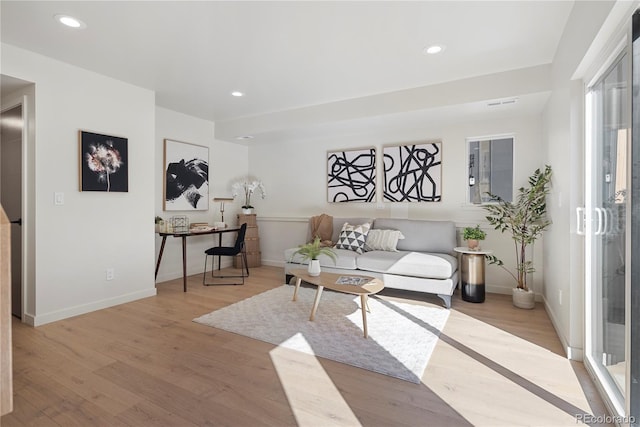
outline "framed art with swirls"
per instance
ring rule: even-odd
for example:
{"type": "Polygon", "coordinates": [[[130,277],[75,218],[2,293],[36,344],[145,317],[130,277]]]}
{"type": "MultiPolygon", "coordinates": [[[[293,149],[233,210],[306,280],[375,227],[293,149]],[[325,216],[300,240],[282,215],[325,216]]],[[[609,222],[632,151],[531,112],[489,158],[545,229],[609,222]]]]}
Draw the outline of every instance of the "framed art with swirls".
{"type": "Polygon", "coordinates": [[[209,148],[207,147],[168,139],[164,139],[164,187],[163,210],[168,211],[179,211],[208,210],[209,204],[208,164],[209,154],[209,148]]]}
{"type": "Polygon", "coordinates": [[[425,143],[383,147],[383,163],[384,167],[383,186],[383,201],[388,202],[440,202],[442,197],[441,189],[442,155],[441,141],[425,143]]]}
{"type": "Polygon", "coordinates": [[[80,130],[79,135],[80,159],[80,191],[115,192],[128,192],[128,139],[126,138],[106,135],[80,130]]]}
{"type": "Polygon", "coordinates": [[[335,151],[327,153],[327,192],[328,202],[332,203],[339,202],[376,202],[376,148],[366,148],[347,151],[335,151]]]}

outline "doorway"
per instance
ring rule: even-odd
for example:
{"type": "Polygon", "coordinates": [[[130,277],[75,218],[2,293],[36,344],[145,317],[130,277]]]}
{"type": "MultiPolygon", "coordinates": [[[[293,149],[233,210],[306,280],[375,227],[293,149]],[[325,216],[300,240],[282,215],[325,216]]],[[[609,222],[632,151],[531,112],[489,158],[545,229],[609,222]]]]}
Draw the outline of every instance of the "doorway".
{"type": "Polygon", "coordinates": [[[11,267],[12,289],[12,314],[21,319],[23,314],[22,269],[22,220],[23,216],[22,209],[22,163],[23,107],[21,103],[1,112],[0,117],[0,202],[11,222],[11,267]]]}

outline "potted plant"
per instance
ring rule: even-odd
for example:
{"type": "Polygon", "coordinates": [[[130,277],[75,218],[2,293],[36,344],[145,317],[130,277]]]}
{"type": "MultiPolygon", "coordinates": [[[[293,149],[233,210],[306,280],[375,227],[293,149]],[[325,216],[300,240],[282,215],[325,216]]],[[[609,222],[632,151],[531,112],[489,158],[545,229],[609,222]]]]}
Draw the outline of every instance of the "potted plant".
{"type": "Polygon", "coordinates": [[[505,267],[503,262],[494,255],[486,256],[490,264],[498,265],[504,269],[515,279],[517,286],[513,291],[513,302],[515,306],[522,308],[531,308],[535,306],[534,294],[527,282],[527,276],[535,271],[528,249],[547,228],[552,222],[547,218],[546,199],[550,189],[552,171],[550,166],[546,165],[544,170],[536,169],[528,180],[529,186],[520,188],[515,202],[507,202],[495,195],[489,194],[497,203],[484,206],[489,214],[486,218],[493,227],[503,233],[510,232],[514,243],[516,259],[515,273],[505,267]]]}
{"type": "Polygon", "coordinates": [[[463,229],[463,240],[467,241],[467,245],[469,249],[474,250],[480,250],[479,241],[486,239],[486,233],[482,230],[481,230],[479,225],[476,225],[476,227],[467,227],[463,229]]]}
{"type": "Polygon", "coordinates": [[[250,181],[248,180],[244,180],[236,182],[232,186],[232,194],[234,198],[240,195],[243,195],[245,199],[244,203],[241,208],[244,214],[252,214],[253,207],[251,204],[251,196],[256,192],[260,192],[263,199],[264,199],[266,195],[266,191],[264,186],[262,182],[257,180],[250,181]]]}
{"type": "Polygon", "coordinates": [[[335,263],[337,259],[336,255],[332,248],[327,246],[322,246],[320,238],[316,236],[312,242],[302,245],[293,253],[292,257],[299,253],[303,258],[303,260],[309,260],[308,270],[309,276],[318,276],[320,273],[320,264],[318,258],[321,254],[329,256],[335,263]]]}

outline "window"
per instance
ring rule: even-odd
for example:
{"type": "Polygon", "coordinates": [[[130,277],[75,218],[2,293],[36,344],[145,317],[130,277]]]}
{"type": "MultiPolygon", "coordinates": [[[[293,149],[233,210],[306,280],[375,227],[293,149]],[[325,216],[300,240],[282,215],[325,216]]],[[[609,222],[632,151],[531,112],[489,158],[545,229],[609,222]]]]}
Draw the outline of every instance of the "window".
{"type": "Polygon", "coordinates": [[[468,145],[468,174],[469,202],[473,204],[480,204],[492,202],[491,194],[498,196],[511,203],[513,195],[513,136],[496,137],[472,138],[467,139],[468,145]]]}

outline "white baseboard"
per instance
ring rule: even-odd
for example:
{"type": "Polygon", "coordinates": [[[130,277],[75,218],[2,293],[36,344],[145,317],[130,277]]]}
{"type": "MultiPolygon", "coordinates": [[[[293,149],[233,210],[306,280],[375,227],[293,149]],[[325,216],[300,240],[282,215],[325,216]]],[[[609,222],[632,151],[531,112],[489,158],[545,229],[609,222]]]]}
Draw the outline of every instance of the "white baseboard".
{"type": "Polygon", "coordinates": [[[263,259],[261,262],[263,265],[277,267],[284,267],[284,261],[280,261],[266,260],[263,259]]]}
{"type": "Polygon", "coordinates": [[[25,322],[35,327],[56,321],[91,312],[129,302],[144,298],[150,297],[156,295],[156,288],[145,290],[122,295],[115,297],[67,308],[60,310],[35,316],[25,315],[25,322]]]}
{"type": "Polygon", "coordinates": [[[546,298],[544,298],[544,304],[545,310],[550,319],[555,331],[561,342],[562,347],[565,351],[566,357],[570,360],[579,361],[583,361],[584,353],[584,349],[570,346],[566,338],[563,333],[562,335],[558,320],[555,314],[551,309],[546,298]]]}
{"type": "Polygon", "coordinates": [[[33,327],[35,326],[35,316],[31,314],[25,313],[24,314],[22,321],[26,324],[33,327]]]}

